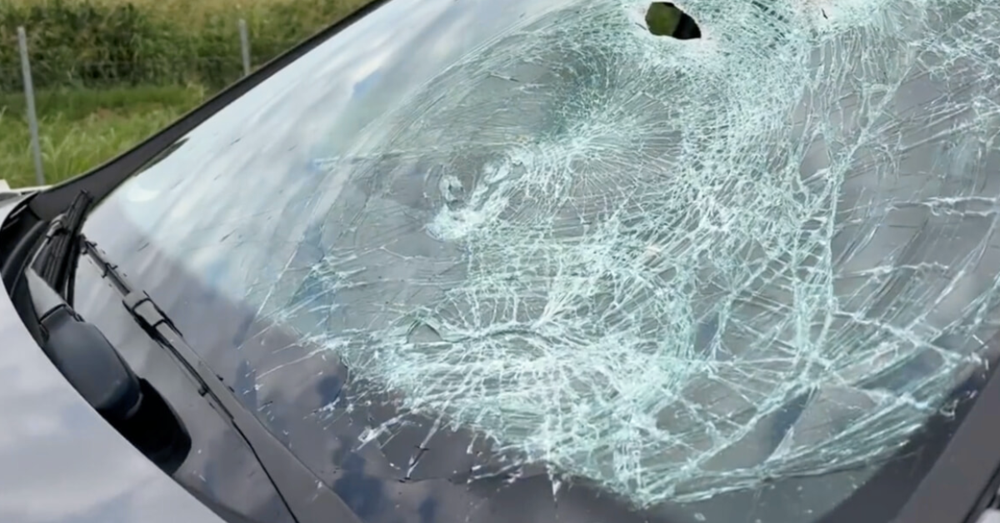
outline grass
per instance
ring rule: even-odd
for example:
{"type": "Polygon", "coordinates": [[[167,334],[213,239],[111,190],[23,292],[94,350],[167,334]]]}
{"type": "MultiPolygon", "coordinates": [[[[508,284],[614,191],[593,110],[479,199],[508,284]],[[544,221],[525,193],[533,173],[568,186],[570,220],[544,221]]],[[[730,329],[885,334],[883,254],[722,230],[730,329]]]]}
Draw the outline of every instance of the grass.
{"type": "MultiPolygon", "coordinates": [[[[55,183],[78,175],[126,150],[173,121],[179,116],[199,103],[204,98],[204,90],[193,87],[140,87],[102,90],[63,90],[37,93],[37,106],[43,167],[47,183],[55,183]]],[[[12,94],[0,95],[0,176],[14,186],[34,185],[35,178],[28,126],[25,117],[23,97],[12,94]]]]}
{"type": "MultiPolygon", "coordinates": [[[[208,18],[222,12],[236,12],[247,13],[277,5],[293,5],[302,2],[299,0],[61,0],[62,4],[69,6],[85,4],[101,6],[114,7],[129,4],[141,10],[148,10],[165,15],[169,19],[185,23],[202,23],[208,18]]],[[[3,0],[8,4],[18,7],[30,7],[53,0],[3,0]]],[[[345,0],[344,3],[351,3],[351,0],[345,0]]]]}
{"type": "Polygon", "coordinates": [[[196,83],[218,89],[238,79],[242,73],[238,20],[243,19],[248,24],[251,58],[255,65],[265,62],[314,33],[366,4],[369,0],[248,0],[244,3],[227,0],[0,0],[0,91],[12,91],[19,87],[20,59],[17,50],[17,27],[25,26],[35,85],[40,89],[58,87],[116,87],[120,85],[158,85],[196,83]]]}
{"type": "Polygon", "coordinates": [[[76,176],[132,147],[204,100],[206,95],[238,79],[242,72],[237,25],[239,18],[247,21],[254,64],[263,63],[311,34],[365,5],[369,0],[0,0],[0,178],[17,187],[36,183],[17,53],[15,27],[23,25],[27,28],[36,95],[45,182],[54,183],[76,176]]]}

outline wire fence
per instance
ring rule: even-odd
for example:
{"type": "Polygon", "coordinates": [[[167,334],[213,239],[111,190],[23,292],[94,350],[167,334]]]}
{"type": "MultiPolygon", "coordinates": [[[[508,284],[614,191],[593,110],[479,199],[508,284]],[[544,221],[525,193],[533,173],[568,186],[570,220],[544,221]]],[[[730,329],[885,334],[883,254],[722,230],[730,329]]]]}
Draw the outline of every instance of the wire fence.
{"type": "MultiPolygon", "coordinates": [[[[238,42],[238,48],[229,44],[224,47],[239,50],[230,56],[198,56],[181,61],[169,61],[130,56],[91,60],[66,60],[59,54],[66,50],[29,49],[29,28],[17,27],[18,66],[0,63],[0,109],[10,116],[23,115],[33,164],[35,182],[40,186],[48,182],[43,165],[42,125],[46,123],[39,120],[39,113],[77,114],[82,111],[93,110],[93,106],[80,100],[81,94],[141,86],[197,86],[209,92],[218,90],[251,73],[259,56],[259,63],[274,56],[288,47],[287,42],[256,42],[252,40],[246,21],[240,18],[233,26],[232,39],[238,42]]],[[[127,94],[105,102],[113,104],[142,103],[142,100],[131,100],[127,94]]]]}

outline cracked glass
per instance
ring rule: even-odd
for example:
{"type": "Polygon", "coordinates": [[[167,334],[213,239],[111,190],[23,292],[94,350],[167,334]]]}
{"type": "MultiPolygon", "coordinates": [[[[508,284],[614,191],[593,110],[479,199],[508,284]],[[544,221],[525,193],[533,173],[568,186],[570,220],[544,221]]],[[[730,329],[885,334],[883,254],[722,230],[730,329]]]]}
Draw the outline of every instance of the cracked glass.
{"type": "MultiPolygon", "coordinates": [[[[259,316],[294,329],[314,357],[335,358],[351,371],[347,389],[323,412],[347,417],[358,405],[391,404],[394,415],[366,423],[353,444],[382,446],[416,418],[431,420],[426,439],[438,431],[468,431],[490,446],[455,478],[547,476],[556,500],[566,485],[582,482],[616,496],[636,510],[707,501],[727,493],[752,492],[783,478],[820,477],[864,469],[794,516],[757,521],[811,521],[845,499],[935,416],[947,416],[977,391],[964,388],[970,376],[989,368],[983,349],[997,331],[1000,242],[997,233],[1000,151],[1000,8],[983,0],[690,0],[678,3],[700,25],[701,39],[682,40],[651,34],[644,20],[649,3],[629,0],[473,2],[394,0],[324,43],[201,125],[171,154],[129,181],[111,198],[158,248],[235,301],[251,305],[259,316]]],[[[409,478],[423,451],[397,466],[409,478]]],[[[703,522],[711,511],[685,514],[703,522]]]]}

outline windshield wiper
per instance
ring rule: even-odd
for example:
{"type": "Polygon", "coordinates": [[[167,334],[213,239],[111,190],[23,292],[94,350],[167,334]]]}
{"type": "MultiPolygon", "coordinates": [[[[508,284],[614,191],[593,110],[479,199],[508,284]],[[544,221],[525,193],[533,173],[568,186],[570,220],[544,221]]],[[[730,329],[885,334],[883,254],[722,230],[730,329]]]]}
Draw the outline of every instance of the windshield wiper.
{"type": "Polygon", "coordinates": [[[136,374],[97,327],[83,319],[72,307],[74,276],[80,256],[87,256],[101,269],[102,274],[123,297],[122,302],[129,314],[156,343],[167,351],[197,386],[199,394],[212,404],[247,444],[297,523],[310,523],[331,521],[358,522],[352,510],[287,448],[271,435],[258,419],[245,409],[233,392],[187,343],[176,327],[144,290],[133,288],[124,276],[80,231],[94,199],[85,192],[80,192],[65,211],[51,221],[44,236],[35,240],[40,245],[30,265],[23,272],[38,329],[34,333],[40,346],[56,367],[93,408],[154,463],[170,475],[181,466],[191,447],[190,437],[180,418],[152,386],[136,374]]]}
{"type": "Polygon", "coordinates": [[[70,304],[73,304],[73,283],[80,246],[79,241],[79,234],[88,211],[93,202],[92,197],[85,191],[80,191],[66,210],[52,221],[43,240],[43,245],[31,266],[35,273],[70,304]]]}
{"type": "Polygon", "coordinates": [[[110,262],[94,243],[78,234],[82,254],[87,256],[101,268],[102,274],[123,297],[123,304],[130,315],[150,337],[171,354],[198,386],[199,394],[206,398],[242,437],[261,465],[294,519],[300,523],[326,522],[330,521],[359,522],[353,512],[339,496],[330,489],[286,447],[270,434],[258,419],[245,409],[233,392],[211,369],[184,339],[180,331],[145,291],[132,286],[114,264],[110,262]]]}

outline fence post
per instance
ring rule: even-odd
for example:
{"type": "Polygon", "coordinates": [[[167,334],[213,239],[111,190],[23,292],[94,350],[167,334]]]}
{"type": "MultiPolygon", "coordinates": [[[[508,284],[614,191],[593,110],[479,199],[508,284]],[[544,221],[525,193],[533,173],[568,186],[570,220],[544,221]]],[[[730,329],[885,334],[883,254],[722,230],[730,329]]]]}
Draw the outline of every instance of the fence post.
{"type": "Polygon", "coordinates": [[[17,28],[18,41],[22,66],[23,83],[26,101],[27,115],[37,184],[45,185],[40,146],[39,131],[36,110],[31,70],[28,52],[26,32],[22,25],[17,28]]]}
{"type": "Polygon", "coordinates": [[[241,46],[244,75],[249,76],[251,68],[250,55],[249,38],[247,26],[245,19],[241,18],[239,20],[239,31],[241,46]]]}

